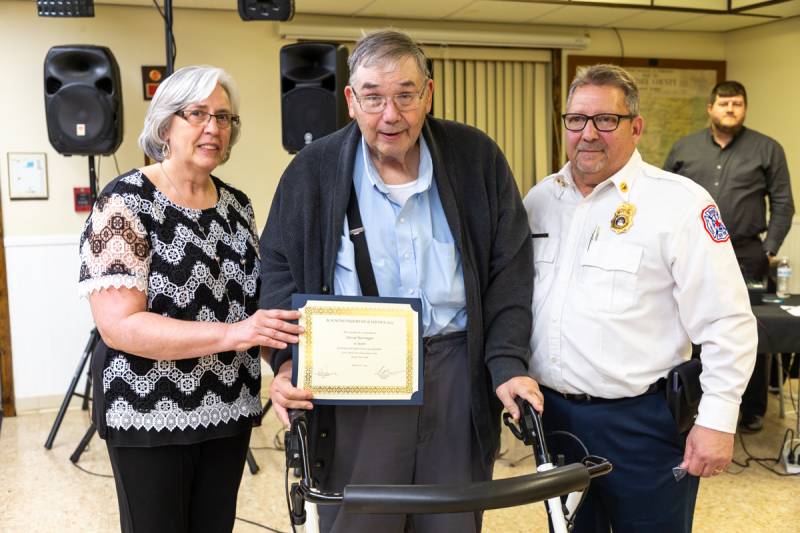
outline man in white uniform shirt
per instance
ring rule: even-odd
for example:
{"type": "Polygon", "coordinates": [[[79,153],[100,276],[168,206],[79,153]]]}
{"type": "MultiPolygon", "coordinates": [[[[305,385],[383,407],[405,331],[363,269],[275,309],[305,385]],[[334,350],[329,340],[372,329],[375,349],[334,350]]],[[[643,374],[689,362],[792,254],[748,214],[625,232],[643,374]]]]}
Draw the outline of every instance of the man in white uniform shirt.
{"type": "MultiPolygon", "coordinates": [[[[690,532],[699,478],[720,474],[731,461],[740,398],[753,367],[758,336],[746,289],[724,225],[708,192],[692,181],[645,163],[636,148],[644,128],[636,84],[626,71],[613,65],[596,65],[580,71],[570,87],[564,121],[569,162],[557,173],[544,179],[525,198],[534,247],[534,283],[531,375],[543,389],[545,430],[566,430],[578,436],[591,453],[609,458],[615,466],[611,475],[594,480],[576,520],[575,532],[690,532]],[[690,358],[692,341],[702,346],[702,398],[694,428],[680,435],[665,398],[663,381],[670,369],[690,358]],[[674,466],[689,472],[681,478],[674,466]]],[[[570,456],[570,440],[554,435],[550,446],[570,456]]]]}

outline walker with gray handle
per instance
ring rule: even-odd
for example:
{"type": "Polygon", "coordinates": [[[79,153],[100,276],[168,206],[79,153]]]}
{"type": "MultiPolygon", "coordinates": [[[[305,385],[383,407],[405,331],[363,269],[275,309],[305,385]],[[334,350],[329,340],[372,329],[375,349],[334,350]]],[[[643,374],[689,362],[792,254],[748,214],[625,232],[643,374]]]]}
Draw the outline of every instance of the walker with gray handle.
{"type": "MultiPolygon", "coordinates": [[[[517,438],[533,448],[533,456],[538,475],[561,470],[567,466],[556,466],[553,462],[547,445],[540,415],[535,410],[527,401],[517,398],[516,402],[521,412],[518,429],[509,413],[503,413],[503,422],[517,438]]],[[[584,486],[574,490],[555,493],[545,500],[551,526],[554,533],[569,533],[573,528],[575,515],[583,500],[589,484],[588,481],[584,486]],[[561,496],[567,496],[563,501],[561,496]]],[[[598,456],[590,455],[587,450],[582,462],[569,466],[582,466],[590,472],[590,477],[608,474],[613,467],[607,459],[598,456]]],[[[566,432],[557,431],[552,433],[564,434],[576,439],[581,446],[586,449],[577,437],[566,432]]]]}
{"type": "Polygon", "coordinates": [[[582,462],[555,467],[550,460],[539,415],[527,402],[517,399],[521,414],[518,429],[508,413],[504,414],[504,422],[518,439],[532,446],[537,465],[537,473],[510,478],[456,485],[346,485],[342,493],[320,491],[314,485],[308,448],[308,424],[305,411],[292,411],[290,429],[285,433],[287,485],[290,468],[299,471],[300,480],[287,487],[287,501],[293,532],[319,533],[319,524],[316,505],[341,505],[344,512],[356,514],[418,514],[471,512],[515,506],[546,500],[555,533],[564,533],[571,529],[571,519],[581,500],[581,496],[593,478],[607,474],[613,469],[611,463],[601,457],[587,456],[582,462]],[[561,495],[568,495],[565,506],[561,504],[561,495]]]}

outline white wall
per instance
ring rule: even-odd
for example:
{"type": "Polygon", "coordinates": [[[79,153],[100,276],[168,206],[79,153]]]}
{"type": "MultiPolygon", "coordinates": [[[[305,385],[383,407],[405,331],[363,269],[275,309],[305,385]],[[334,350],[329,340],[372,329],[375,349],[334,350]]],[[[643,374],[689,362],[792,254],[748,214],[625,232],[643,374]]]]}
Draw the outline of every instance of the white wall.
{"type": "Polygon", "coordinates": [[[725,34],[704,32],[681,32],[630,30],[624,29],[617,30],[622,41],[622,48],[615,30],[604,28],[588,28],[587,32],[591,38],[590,45],[584,50],[570,50],[564,55],[594,55],[618,57],[624,52],[624,57],[637,57],[667,59],[725,60],[725,34]]]}
{"type": "Polygon", "coordinates": [[[796,211],[794,222],[779,254],[788,256],[794,272],[790,287],[791,292],[800,294],[800,203],[800,136],[797,129],[800,122],[800,106],[798,102],[797,89],[800,85],[800,18],[794,18],[726,34],[726,56],[728,63],[728,77],[744,84],[748,93],[746,125],[776,139],[785,150],[791,178],[796,211]]]}
{"type": "Polygon", "coordinates": [[[728,64],[728,77],[744,84],[748,94],[746,125],[776,139],[785,150],[793,186],[796,208],[800,211],[797,201],[800,190],[800,136],[797,131],[800,120],[800,104],[798,100],[798,88],[800,84],[800,18],[795,18],[729,33],[725,37],[726,57],[728,64]]]}
{"type": "Polygon", "coordinates": [[[77,255],[78,235],[9,237],[5,239],[7,272],[9,283],[9,312],[11,319],[11,338],[17,410],[21,411],[58,405],[62,399],[89,337],[93,323],[86,300],[78,297],[76,279],[79,264],[77,255]]]}

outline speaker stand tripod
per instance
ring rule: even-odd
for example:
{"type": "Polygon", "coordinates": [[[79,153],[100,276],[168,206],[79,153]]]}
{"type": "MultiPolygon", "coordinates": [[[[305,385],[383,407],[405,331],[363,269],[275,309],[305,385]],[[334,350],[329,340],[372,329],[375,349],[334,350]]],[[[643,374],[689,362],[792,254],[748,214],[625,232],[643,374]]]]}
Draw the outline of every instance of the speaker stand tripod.
{"type": "Polygon", "coordinates": [[[93,328],[85,348],[78,365],[73,375],[65,396],[44,446],[48,450],[52,448],[53,443],[73,396],[77,396],[83,399],[82,410],[88,410],[88,404],[90,397],[92,381],[90,368],[87,372],[86,386],[83,394],[77,393],[76,390],[80,377],[86,364],[90,359],[100,339],[97,329],[93,328]]]}
{"type": "MultiPolygon", "coordinates": [[[[68,388],[65,396],[50,432],[44,446],[48,450],[52,448],[53,443],[70,403],[73,395],[83,398],[82,406],[82,410],[88,410],[88,403],[90,398],[92,384],[91,369],[91,363],[87,374],[86,385],[84,394],[80,394],[75,392],[81,374],[86,364],[90,359],[100,339],[97,329],[93,328],[90,333],[89,339],[68,388]]],[[[97,196],[97,176],[94,155],[88,157],[89,174],[90,196],[90,209],[94,202],[97,196]]]]}

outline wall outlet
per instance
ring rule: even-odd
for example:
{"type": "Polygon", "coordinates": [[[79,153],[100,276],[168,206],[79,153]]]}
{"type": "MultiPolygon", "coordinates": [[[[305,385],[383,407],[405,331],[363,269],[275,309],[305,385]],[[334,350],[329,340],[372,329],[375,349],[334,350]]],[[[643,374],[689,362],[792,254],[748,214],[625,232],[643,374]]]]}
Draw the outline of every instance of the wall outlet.
{"type": "Polygon", "coordinates": [[[800,443],[800,439],[793,439],[793,440],[785,444],[781,456],[781,461],[785,469],[787,474],[800,474],[800,452],[800,446],[797,447],[797,452],[792,463],[787,459],[792,448],[800,443]]]}

